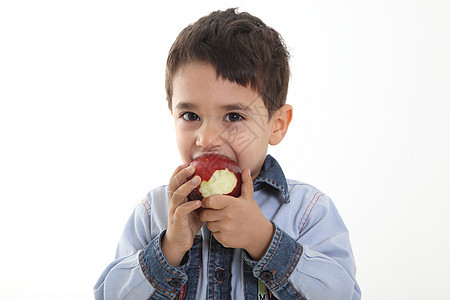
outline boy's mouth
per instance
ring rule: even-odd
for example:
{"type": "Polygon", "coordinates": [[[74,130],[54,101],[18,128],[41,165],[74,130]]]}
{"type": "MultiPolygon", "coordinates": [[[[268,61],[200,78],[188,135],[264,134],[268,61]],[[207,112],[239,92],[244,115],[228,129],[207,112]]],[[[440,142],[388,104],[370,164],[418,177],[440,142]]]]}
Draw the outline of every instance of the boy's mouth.
{"type": "Polygon", "coordinates": [[[194,155],[193,160],[194,160],[200,157],[210,155],[221,155],[226,157],[230,159],[231,159],[231,158],[224,154],[217,152],[203,152],[201,153],[200,153],[196,155],[194,155]]]}

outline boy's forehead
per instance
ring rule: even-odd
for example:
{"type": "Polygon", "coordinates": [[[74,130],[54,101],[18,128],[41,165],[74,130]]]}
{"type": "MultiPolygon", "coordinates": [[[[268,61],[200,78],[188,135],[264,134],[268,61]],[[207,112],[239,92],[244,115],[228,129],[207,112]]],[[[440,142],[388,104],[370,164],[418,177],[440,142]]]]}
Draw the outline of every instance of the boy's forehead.
{"type": "Polygon", "coordinates": [[[173,109],[191,109],[205,107],[207,106],[222,110],[232,110],[251,111],[256,109],[261,110],[261,106],[265,108],[264,103],[259,93],[250,87],[246,87],[218,76],[213,65],[202,63],[190,63],[188,64],[183,64],[176,73],[172,81],[173,86],[172,105],[173,109]]]}

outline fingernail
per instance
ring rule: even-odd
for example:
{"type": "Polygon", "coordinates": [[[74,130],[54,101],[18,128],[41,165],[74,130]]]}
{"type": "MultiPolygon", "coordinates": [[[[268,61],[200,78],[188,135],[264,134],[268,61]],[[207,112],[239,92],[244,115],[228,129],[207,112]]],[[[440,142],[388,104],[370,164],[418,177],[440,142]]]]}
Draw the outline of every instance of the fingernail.
{"type": "Polygon", "coordinates": [[[199,180],[197,176],[195,176],[192,180],[193,183],[196,184],[200,181],[199,180]]]}
{"type": "Polygon", "coordinates": [[[190,171],[192,169],[192,165],[188,165],[186,168],[187,171],[190,171]]]}

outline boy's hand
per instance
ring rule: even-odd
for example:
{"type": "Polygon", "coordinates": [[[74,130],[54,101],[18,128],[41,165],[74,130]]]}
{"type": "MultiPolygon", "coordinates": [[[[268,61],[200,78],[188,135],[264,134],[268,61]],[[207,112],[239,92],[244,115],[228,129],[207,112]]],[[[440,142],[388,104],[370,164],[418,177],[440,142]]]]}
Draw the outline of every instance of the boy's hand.
{"type": "Polygon", "coordinates": [[[246,250],[254,260],[258,260],[263,256],[270,244],[274,231],[273,226],[264,216],[253,198],[253,183],[250,171],[247,167],[242,173],[242,179],[241,196],[237,198],[229,196],[219,195],[214,195],[202,200],[202,205],[203,209],[200,215],[200,220],[207,223],[209,229],[217,240],[225,247],[242,248],[246,250]]]}
{"type": "Polygon", "coordinates": [[[204,223],[200,221],[199,214],[195,210],[201,206],[201,201],[187,201],[187,195],[200,184],[200,177],[196,176],[187,181],[187,179],[195,172],[195,167],[184,164],[177,168],[170,179],[169,188],[169,196],[168,227],[165,235],[162,240],[162,251],[170,263],[174,266],[178,266],[186,252],[192,247],[194,237],[204,223]]]}

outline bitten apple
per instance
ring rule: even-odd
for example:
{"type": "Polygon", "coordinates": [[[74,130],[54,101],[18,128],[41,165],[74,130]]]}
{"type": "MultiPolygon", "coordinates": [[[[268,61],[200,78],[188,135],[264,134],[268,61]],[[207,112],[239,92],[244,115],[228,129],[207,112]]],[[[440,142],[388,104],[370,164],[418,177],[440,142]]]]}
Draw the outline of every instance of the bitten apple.
{"type": "Polygon", "coordinates": [[[240,196],[241,192],[241,174],[242,170],[237,163],[225,156],[213,154],[215,155],[207,155],[201,156],[190,163],[196,168],[193,176],[198,175],[201,179],[201,184],[188,195],[188,200],[201,200],[212,195],[217,194],[230,195],[236,197],[240,196]]]}

